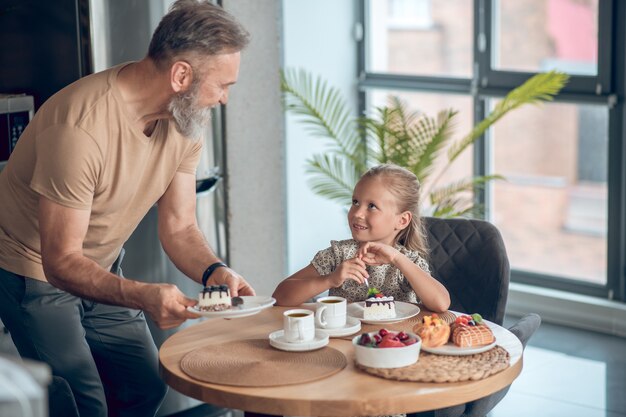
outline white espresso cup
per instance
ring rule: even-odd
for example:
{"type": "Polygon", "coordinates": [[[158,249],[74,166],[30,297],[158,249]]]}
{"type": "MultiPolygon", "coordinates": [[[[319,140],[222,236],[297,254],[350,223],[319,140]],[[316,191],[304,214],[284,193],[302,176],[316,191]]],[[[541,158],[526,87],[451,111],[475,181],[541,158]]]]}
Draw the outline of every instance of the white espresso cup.
{"type": "Polygon", "coordinates": [[[318,299],[316,305],[316,312],[315,317],[316,325],[322,328],[329,329],[334,329],[344,327],[346,324],[346,316],[347,302],[345,298],[336,296],[326,296],[318,299]]]}
{"type": "Polygon", "coordinates": [[[298,343],[312,341],[315,337],[315,323],[313,311],[306,309],[294,309],[283,312],[284,333],[284,337],[287,342],[294,343],[298,343]]]}

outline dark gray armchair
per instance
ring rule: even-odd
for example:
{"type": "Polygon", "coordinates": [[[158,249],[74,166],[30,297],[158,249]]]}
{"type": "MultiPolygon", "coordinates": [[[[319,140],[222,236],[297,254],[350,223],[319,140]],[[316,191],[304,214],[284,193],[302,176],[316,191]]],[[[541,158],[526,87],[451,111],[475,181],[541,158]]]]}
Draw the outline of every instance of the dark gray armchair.
{"type": "Polygon", "coordinates": [[[502,325],[507,301],[510,273],[509,263],[505,247],[500,233],[494,225],[486,221],[460,218],[448,219],[424,217],[430,251],[429,263],[432,275],[448,289],[451,297],[451,310],[467,313],[479,313],[487,320],[502,325]]]}
{"type": "MultiPolygon", "coordinates": [[[[424,217],[430,249],[430,263],[432,275],[446,286],[451,296],[451,310],[467,313],[480,313],[485,319],[503,325],[510,277],[510,267],[504,243],[500,233],[494,225],[486,221],[469,219],[447,219],[424,217]]],[[[427,412],[408,414],[412,417],[482,417],[495,407],[509,390],[509,386],[491,395],[468,403],[427,412]]],[[[524,347],[542,321],[537,314],[527,314],[508,330],[517,335],[524,347]]]]}

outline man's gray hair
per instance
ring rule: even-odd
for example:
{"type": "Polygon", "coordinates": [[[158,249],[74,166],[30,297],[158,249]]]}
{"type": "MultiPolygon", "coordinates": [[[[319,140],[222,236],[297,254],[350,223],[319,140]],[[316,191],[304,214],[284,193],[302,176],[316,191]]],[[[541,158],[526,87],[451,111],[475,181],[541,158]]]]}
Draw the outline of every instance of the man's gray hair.
{"type": "Polygon", "coordinates": [[[158,68],[165,69],[178,59],[188,58],[192,55],[207,56],[239,52],[247,46],[250,36],[246,29],[222,8],[205,0],[178,0],[171,7],[168,14],[164,16],[153,34],[148,51],[148,57],[154,61],[158,68]]]}

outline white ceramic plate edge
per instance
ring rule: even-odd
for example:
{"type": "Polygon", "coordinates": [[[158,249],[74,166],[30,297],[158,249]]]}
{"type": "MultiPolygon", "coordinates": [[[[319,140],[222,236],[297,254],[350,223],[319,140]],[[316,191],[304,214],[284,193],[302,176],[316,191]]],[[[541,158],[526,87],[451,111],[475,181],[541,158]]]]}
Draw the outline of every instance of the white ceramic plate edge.
{"type": "Polygon", "coordinates": [[[330,329],[320,327],[316,328],[327,333],[331,337],[342,337],[354,334],[361,330],[361,320],[355,317],[347,315],[346,320],[346,326],[340,328],[330,329]]]}
{"type": "Polygon", "coordinates": [[[422,346],[423,351],[435,354],[443,355],[458,356],[462,356],[475,354],[480,353],[487,351],[496,346],[497,342],[496,340],[490,344],[481,346],[473,347],[467,347],[465,348],[459,347],[450,342],[444,345],[432,348],[433,347],[428,347],[422,346]]]}
{"type": "Polygon", "coordinates": [[[363,301],[348,304],[348,315],[358,319],[363,323],[370,324],[389,324],[399,322],[415,316],[420,313],[420,308],[416,305],[400,301],[396,301],[396,317],[394,318],[377,320],[365,320],[363,317],[363,301]],[[359,311],[360,315],[355,315],[356,311],[355,310],[359,311]]]}

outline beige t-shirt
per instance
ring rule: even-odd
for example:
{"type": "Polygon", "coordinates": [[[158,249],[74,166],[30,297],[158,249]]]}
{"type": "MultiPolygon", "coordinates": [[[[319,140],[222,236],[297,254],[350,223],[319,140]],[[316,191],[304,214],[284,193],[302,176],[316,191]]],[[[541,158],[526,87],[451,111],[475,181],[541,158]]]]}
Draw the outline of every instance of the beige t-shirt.
{"type": "Polygon", "coordinates": [[[151,137],[146,137],[130,120],[117,85],[117,74],[124,64],[80,79],[51,97],[40,109],[24,131],[0,177],[0,266],[10,272],[46,281],[42,266],[37,212],[40,195],[66,207],[91,211],[89,224],[83,245],[83,254],[105,268],[110,267],[118,255],[123,245],[146,213],[164,193],[177,172],[195,174],[203,142],[190,140],[177,133],[173,123],[167,120],[159,120],[151,137]]]}

